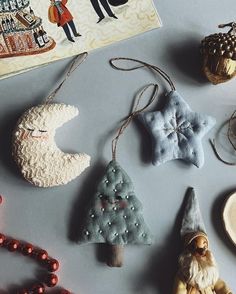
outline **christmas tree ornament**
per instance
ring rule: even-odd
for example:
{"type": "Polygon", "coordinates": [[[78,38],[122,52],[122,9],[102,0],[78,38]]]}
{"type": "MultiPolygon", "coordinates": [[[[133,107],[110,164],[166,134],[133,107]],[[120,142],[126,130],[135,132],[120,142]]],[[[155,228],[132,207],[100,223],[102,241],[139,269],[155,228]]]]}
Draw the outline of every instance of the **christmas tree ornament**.
{"type": "Polygon", "coordinates": [[[181,231],[180,231],[184,249],[179,258],[179,268],[176,277],[173,292],[173,294],[198,294],[202,293],[211,294],[232,294],[232,292],[223,280],[219,279],[219,270],[212,252],[209,248],[209,241],[202,218],[197,197],[193,188],[187,190],[187,196],[181,231]]]}
{"type": "Polygon", "coordinates": [[[235,246],[236,246],[236,223],[235,219],[236,213],[236,192],[234,191],[228,196],[224,204],[223,211],[223,222],[225,230],[228,236],[235,246]]]}
{"type": "MultiPolygon", "coordinates": [[[[61,127],[65,123],[78,115],[79,111],[76,107],[59,103],[52,103],[53,99],[66,80],[75,69],[81,62],[81,55],[79,58],[80,61],[75,68],[75,61],[72,65],[66,76],[60,85],[48,98],[44,104],[33,107],[27,110],[19,119],[13,134],[13,156],[24,178],[31,183],[40,187],[51,187],[59,185],[64,185],[79,176],[90,164],[90,157],[86,154],[68,154],[61,151],[57,146],[54,139],[57,128],[61,127]]],[[[83,54],[83,59],[87,54],[83,54]]]]}
{"type": "MultiPolygon", "coordinates": [[[[137,110],[139,102],[143,94],[149,86],[145,87],[138,98],[138,102],[134,109],[134,110],[124,122],[118,131],[118,134],[112,142],[112,160],[107,167],[104,175],[99,183],[95,194],[90,204],[82,232],[80,242],[97,243],[107,243],[110,251],[107,257],[107,264],[112,267],[121,267],[123,263],[124,246],[130,244],[146,244],[148,245],[152,243],[152,237],[150,232],[144,221],[142,214],[142,205],[135,194],[133,185],[131,179],[117,161],[116,157],[118,140],[135,116],[146,108],[146,107],[140,110],[137,110]]],[[[154,84],[154,91],[149,103],[149,106],[156,96],[157,87],[154,84]]]]}
{"type": "Polygon", "coordinates": [[[226,33],[218,33],[212,34],[208,36],[202,40],[200,50],[203,60],[203,71],[208,80],[214,84],[226,82],[231,79],[236,75],[236,23],[232,22],[231,23],[219,25],[219,28],[230,27],[230,30],[226,33]]]}
{"type": "Polygon", "coordinates": [[[215,125],[215,119],[207,115],[193,112],[185,101],[177,91],[170,77],[162,70],[156,66],[137,60],[123,57],[121,58],[115,58],[111,59],[111,64],[113,68],[124,71],[130,71],[145,67],[158,74],[166,80],[172,90],[166,94],[166,102],[164,107],[159,111],[145,112],[139,113],[139,118],[144,125],[151,136],[152,140],[152,163],[157,166],[168,161],[176,159],[181,159],[194,165],[199,168],[203,166],[204,162],[204,154],[202,144],[202,139],[207,132],[215,125]],[[116,65],[117,61],[127,61],[135,62],[137,66],[131,67],[123,67],[116,65]]]}
{"type": "MultiPolygon", "coordinates": [[[[51,288],[57,286],[58,282],[58,277],[54,272],[58,271],[59,266],[59,262],[55,259],[49,256],[46,250],[41,249],[31,244],[8,237],[1,233],[0,234],[0,247],[9,251],[15,254],[21,254],[36,261],[40,265],[46,270],[42,281],[37,281],[26,288],[22,288],[17,290],[17,294],[35,294],[44,293],[51,288]]],[[[70,294],[70,292],[64,289],[58,289],[55,293],[62,294],[70,294]]],[[[1,198],[2,200],[2,195],[1,198]]]]}
{"type": "Polygon", "coordinates": [[[31,6],[29,0],[0,0],[0,58],[34,55],[43,53],[52,50],[56,45],[55,41],[49,36],[47,34],[43,27],[42,18],[36,16],[31,6]]]}

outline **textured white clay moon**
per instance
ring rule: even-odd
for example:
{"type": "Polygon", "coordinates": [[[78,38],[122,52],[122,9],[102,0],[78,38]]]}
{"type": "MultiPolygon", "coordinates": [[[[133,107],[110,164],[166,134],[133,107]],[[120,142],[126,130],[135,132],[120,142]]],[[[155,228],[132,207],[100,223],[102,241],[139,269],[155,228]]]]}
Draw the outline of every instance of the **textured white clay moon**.
{"type": "Polygon", "coordinates": [[[225,229],[228,235],[233,242],[236,247],[236,192],[235,192],[230,195],[225,203],[223,211],[223,220],[225,229]]]}
{"type": "Polygon", "coordinates": [[[68,154],[61,151],[57,146],[54,140],[56,129],[60,127],[66,122],[77,116],[79,112],[77,108],[69,105],[52,103],[33,107],[26,111],[19,120],[13,134],[13,156],[23,175],[26,180],[35,185],[41,187],[51,187],[66,184],[81,174],[90,164],[90,156],[83,154],[68,154]]]}

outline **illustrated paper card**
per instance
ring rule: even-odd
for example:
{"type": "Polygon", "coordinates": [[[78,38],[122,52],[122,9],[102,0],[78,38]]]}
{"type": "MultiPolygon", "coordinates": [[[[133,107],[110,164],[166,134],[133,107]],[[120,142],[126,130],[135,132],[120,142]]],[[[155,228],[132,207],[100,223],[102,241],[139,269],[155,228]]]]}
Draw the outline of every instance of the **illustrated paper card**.
{"type": "Polygon", "coordinates": [[[115,42],[161,26],[160,20],[152,0],[57,0],[0,0],[0,78],[2,78],[60,59],[105,46],[115,42]]]}

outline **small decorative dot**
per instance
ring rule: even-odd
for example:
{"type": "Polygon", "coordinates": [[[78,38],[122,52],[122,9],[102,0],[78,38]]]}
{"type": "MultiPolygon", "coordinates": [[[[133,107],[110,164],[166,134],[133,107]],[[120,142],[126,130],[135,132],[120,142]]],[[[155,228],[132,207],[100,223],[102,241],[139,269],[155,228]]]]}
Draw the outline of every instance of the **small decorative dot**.
{"type": "Polygon", "coordinates": [[[116,233],[113,235],[117,236],[120,234],[116,233]]]}
{"type": "Polygon", "coordinates": [[[18,136],[19,134],[18,130],[15,134],[15,136],[18,136]]]}
{"type": "Polygon", "coordinates": [[[101,208],[101,211],[104,212],[106,210],[103,208],[101,208]]]}
{"type": "Polygon", "coordinates": [[[146,237],[146,234],[142,234],[143,237],[146,237]]]}
{"type": "Polygon", "coordinates": [[[102,234],[104,232],[101,230],[99,230],[99,233],[102,234]]]}
{"type": "Polygon", "coordinates": [[[109,181],[107,180],[105,180],[105,183],[109,183],[109,181]]]}
{"type": "Polygon", "coordinates": [[[120,184],[123,184],[125,182],[121,181],[120,180],[120,184]]]}
{"type": "Polygon", "coordinates": [[[114,192],[117,192],[117,189],[113,189],[114,192]]]}
{"type": "Polygon", "coordinates": [[[135,210],[135,208],[133,207],[131,207],[131,210],[135,210]]]}
{"type": "Polygon", "coordinates": [[[90,233],[87,231],[84,233],[88,236],[90,233]]]}
{"type": "Polygon", "coordinates": [[[113,224],[110,222],[108,222],[108,225],[111,226],[113,224]]]}
{"type": "Polygon", "coordinates": [[[91,218],[94,218],[96,216],[93,214],[92,213],[91,218]]]}
{"type": "Polygon", "coordinates": [[[127,216],[125,215],[122,217],[125,219],[127,219],[127,216]]]}
{"type": "Polygon", "coordinates": [[[114,207],[113,210],[116,211],[117,209],[117,207],[114,207]]]}
{"type": "Polygon", "coordinates": [[[128,195],[124,198],[129,199],[129,196],[128,195]]]}
{"type": "Polygon", "coordinates": [[[117,171],[114,169],[111,171],[114,173],[117,171]]]}
{"type": "Polygon", "coordinates": [[[140,225],[137,223],[135,223],[135,226],[138,227],[140,225]]]}
{"type": "Polygon", "coordinates": [[[100,193],[99,198],[102,198],[104,196],[101,194],[100,193]]]}
{"type": "Polygon", "coordinates": [[[130,231],[126,230],[125,229],[125,233],[128,233],[130,231]]]}

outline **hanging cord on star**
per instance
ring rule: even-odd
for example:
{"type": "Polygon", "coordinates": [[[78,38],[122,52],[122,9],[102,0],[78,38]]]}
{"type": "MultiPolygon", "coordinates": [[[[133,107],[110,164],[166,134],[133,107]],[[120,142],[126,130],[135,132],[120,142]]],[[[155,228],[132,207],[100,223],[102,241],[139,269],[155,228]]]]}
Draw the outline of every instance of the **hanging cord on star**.
{"type": "Polygon", "coordinates": [[[85,51],[84,53],[80,54],[73,60],[68,69],[64,78],[60,84],[58,86],[46,99],[44,103],[46,105],[51,103],[55,97],[58,92],[62,87],[66,81],[75,70],[84,62],[88,55],[87,51],[86,53],[85,51]]]}
{"type": "Polygon", "coordinates": [[[134,105],[132,110],[130,114],[124,121],[120,128],[118,129],[116,137],[112,140],[112,159],[116,161],[117,145],[120,137],[124,132],[125,130],[129,125],[134,118],[136,116],[146,110],[153,102],[157,97],[158,89],[158,85],[156,84],[151,83],[151,84],[146,85],[136,97],[134,101],[134,105]],[[149,88],[153,87],[153,90],[150,98],[148,102],[143,108],[139,109],[138,108],[140,104],[140,102],[144,94],[149,88]]]}
{"type": "MultiPolygon", "coordinates": [[[[233,123],[236,119],[236,112],[235,110],[231,116],[228,121],[227,136],[229,142],[235,151],[236,151],[236,138],[235,127],[233,127],[233,123]]],[[[223,159],[221,155],[219,153],[216,144],[216,140],[214,139],[212,140],[210,140],[211,145],[216,156],[219,160],[225,164],[232,166],[235,166],[236,164],[236,162],[229,162],[223,159]]]]}
{"type": "Polygon", "coordinates": [[[167,82],[170,86],[172,91],[176,90],[175,86],[169,75],[160,68],[154,65],[144,62],[140,60],[130,58],[122,57],[116,57],[118,58],[114,58],[110,59],[110,64],[114,69],[124,71],[131,71],[136,70],[141,68],[145,68],[145,67],[153,71],[157,74],[161,75],[167,82]],[[130,61],[136,63],[141,65],[139,65],[131,67],[122,67],[115,64],[116,63],[119,61],[130,61]]]}

